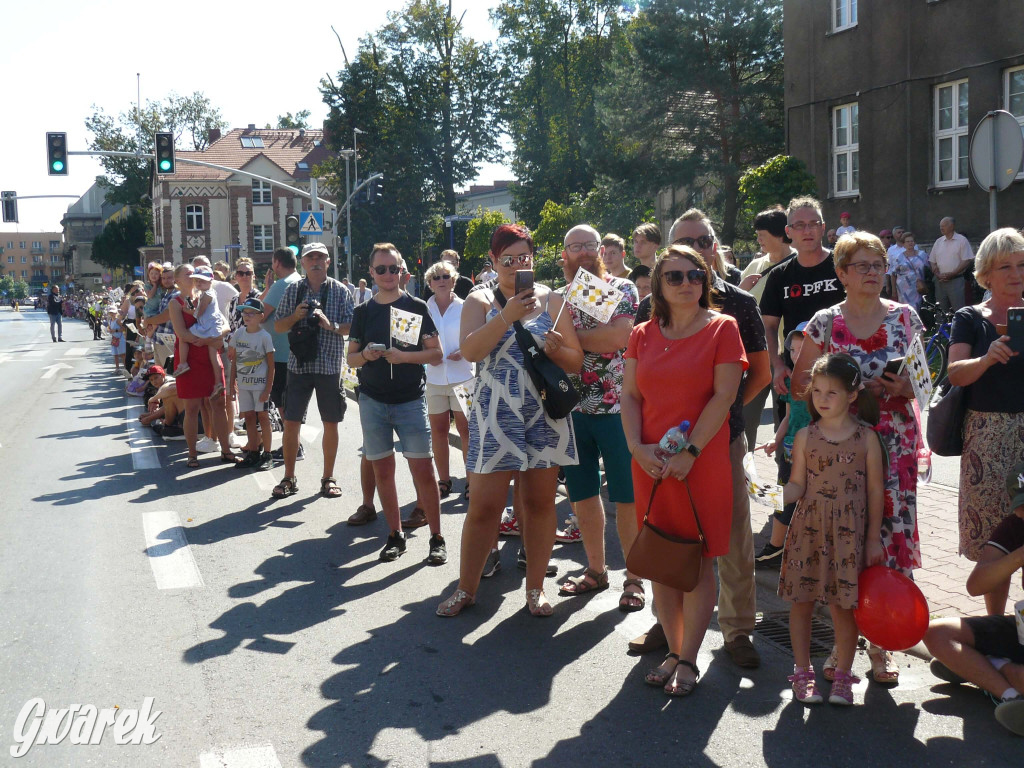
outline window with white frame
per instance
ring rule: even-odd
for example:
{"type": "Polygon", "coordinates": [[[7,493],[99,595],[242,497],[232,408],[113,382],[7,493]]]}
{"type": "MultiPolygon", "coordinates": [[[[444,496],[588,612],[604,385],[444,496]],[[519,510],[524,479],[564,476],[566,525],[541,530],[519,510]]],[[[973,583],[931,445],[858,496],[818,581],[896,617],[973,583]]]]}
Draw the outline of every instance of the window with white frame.
{"type": "Polygon", "coordinates": [[[253,231],[254,251],[259,252],[269,252],[274,250],[273,239],[273,225],[253,225],[253,231]]]}
{"type": "Polygon", "coordinates": [[[253,204],[272,204],[272,199],[271,192],[272,188],[269,182],[265,182],[258,179],[252,179],[253,204]]]}
{"type": "Polygon", "coordinates": [[[27,257],[24,255],[22,255],[21,258],[21,263],[23,264],[27,263],[27,257]]]}
{"type": "MultiPolygon", "coordinates": [[[[1024,67],[1010,68],[1004,74],[1004,108],[1015,116],[1024,133],[1024,67]]],[[[1021,171],[1016,178],[1024,178],[1024,162],[1021,171]]]]}
{"type": "Polygon", "coordinates": [[[7,263],[9,264],[13,264],[15,263],[15,259],[13,255],[8,255],[7,259],[7,263]]]}
{"type": "Polygon", "coordinates": [[[187,205],[185,212],[186,231],[201,231],[205,229],[204,214],[204,208],[200,205],[187,205]]]}
{"type": "Polygon", "coordinates": [[[859,103],[850,103],[833,108],[832,161],[833,195],[837,197],[855,196],[859,194],[859,103]]]}
{"type": "Polygon", "coordinates": [[[62,271],[59,269],[51,269],[51,279],[58,279],[62,277],[62,271]]]}
{"type": "Polygon", "coordinates": [[[832,4],[832,30],[836,32],[856,26],[858,17],[857,0],[831,0],[832,4]]]}
{"type": "Polygon", "coordinates": [[[969,134],[968,129],[968,80],[963,80],[936,85],[934,97],[934,155],[935,159],[934,174],[934,181],[936,187],[965,185],[968,181],[969,134]]]}

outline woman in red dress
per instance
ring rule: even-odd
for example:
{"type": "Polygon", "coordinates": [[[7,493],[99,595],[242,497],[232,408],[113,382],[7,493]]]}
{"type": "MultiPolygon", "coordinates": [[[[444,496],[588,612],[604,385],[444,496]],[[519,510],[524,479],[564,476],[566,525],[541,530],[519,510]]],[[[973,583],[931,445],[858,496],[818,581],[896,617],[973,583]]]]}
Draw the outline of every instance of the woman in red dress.
{"type": "MultiPolygon", "coordinates": [[[[210,399],[211,420],[221,446],[221,460],[225,463],[237,463],[238,457],[231,451],[228,439],[228,427],[224,403],[225,383],[223,368],[218,357],[216,369],[212,366],[209,355],[205,353],[190,355],[190,369],[184,374],[176,378],[178,395],[183,404],[185,414],[183,427],[188,448],[188,468],[199,467],[197,451],[198,415],[205,399],[210,399]],[[220,385],[215,396],[214,392],[216,383],[220,385]]],[[[175,359],[179,359],[179,345],[183,343],[209,345],[222,343],[222,338],[204,339],[194,336],[188,329],[197,321],[191,311],[183,311],[187,305],[190,310],[198,300],[198,294],[194,287],[191,265],[181,264],[175,271],[175,280],[180,294],[172,299],[168,307],[175,335],[175,359]]]]}
{"type": "Polygon", "coordinates": [[[686,695],[692,692],[700,674],[695,661],[716,604],[716,589],[710,558],[728,553],[732,515],[732,488],[727,417],[747,362],[735,319],[714,311],[711,302],[711,270],[699,254],[687,246],[673,245],[658,258],[652,276],[652,320],[634,328],[627,348],[621,408],[624,433],[633,458],[632,469],[639,524],[650,502],[649,521],[662,530],[696,540],[698,528],[683,479],[687,479],[708,545],[700,582],[694,590],[686,593],[655,582],[653,586],[659,619],[665,630],[670,652],[663,663],[646,675],[647,684],[663,686],[668,695],[686,695]],[[692,425],[689,436],[690,447],[664,461],[656,452],[662,435],[685,420],[692,425]],[[652,501],[652,491],[657,478],[662,480],[652,501]]]}

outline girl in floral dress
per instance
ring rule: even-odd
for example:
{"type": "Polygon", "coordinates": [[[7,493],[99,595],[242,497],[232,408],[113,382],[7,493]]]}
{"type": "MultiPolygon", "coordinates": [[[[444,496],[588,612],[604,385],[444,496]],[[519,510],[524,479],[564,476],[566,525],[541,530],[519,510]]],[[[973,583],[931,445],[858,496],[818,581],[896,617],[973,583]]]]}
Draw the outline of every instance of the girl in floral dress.
{"type": "Polygon", "coordinates": [[[884,559],[881,537],[883,457],[881,445],[868,423],[852,416],[849,407],[856,401],[859,415],[869,421],[877,417],[877,402],[863,387],[859,364],[847,354],[821,356],[812,369],[810,410],[813,422],[797,433],[793,447],[791,479],[784,489],[784,503],[799,501],[787,534],[780,576],[779,595],[790,602],[790,631],[794,657],[794,673],[790,678],[795,699],[806,704],[822,702],[810,661],[811,619],[816,601],[828,604],[833,619],[837,660],[829,703],[844,705],[853,704],[852,685],[858,681],[851,670],[859,632],[852,612],[857,605],[859,572],[867,565],[879,564],[884,559]]]}

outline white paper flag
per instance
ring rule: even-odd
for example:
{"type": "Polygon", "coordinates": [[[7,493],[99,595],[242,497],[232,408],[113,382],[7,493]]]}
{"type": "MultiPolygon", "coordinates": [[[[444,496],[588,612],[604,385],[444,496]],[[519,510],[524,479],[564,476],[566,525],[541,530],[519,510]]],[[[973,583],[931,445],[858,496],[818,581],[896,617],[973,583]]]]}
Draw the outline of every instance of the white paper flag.
{"type": "Polygon", "coordinates": [[[566,300],[578,309],[594,318],[601,323],[606,323],[610,321],[624,294],[616,288],[585,269],[580,268],[565,293],[566,300]]]}
{"type": "Polygon", "coordinates": [[[453,391],[465,416],[468,418],[472,409],[475,386],[472,390],[463,384],[458,384],[453,386],[453,391]]]}
{"type": "Polygon", "coordinates": [[[408,312],[392,307],[390,311],[390,330],[392,339],[408,344],[413,345],[418,343],[423,316],[418,314],[408,312]]]}
{"type": "Polygon", "coordinates": [[[907,356],[905,368],[910,377],[915,397],[921,412],[927,408],[931,398],[933,389],[931,376],[924,347],[919,335],[911,342],[907,356]]]}

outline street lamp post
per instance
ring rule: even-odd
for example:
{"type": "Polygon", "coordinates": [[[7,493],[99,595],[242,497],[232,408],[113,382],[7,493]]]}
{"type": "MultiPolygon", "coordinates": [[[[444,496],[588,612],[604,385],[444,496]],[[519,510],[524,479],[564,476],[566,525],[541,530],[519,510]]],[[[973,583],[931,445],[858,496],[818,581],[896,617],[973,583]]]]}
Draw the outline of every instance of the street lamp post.
{"type": "MultiPolygon", "coordinates": [[[[347,230],[346,249],[347,269],[348,277],[350,281],[354,280],[352,252],[351,211],[351,205],[350,203],[345,206],[346,210],[347,230]]],[[[349,160],[355,156],[355,150],[349,150],[341,150],[340,154],[345,158],[346,164],[346,186],[345,191],[347,200],[351,194],[351,184],[349,172],[350,167],[349,160]]],[[[335,221],[335,232],[337,228],[337,218],[335,221]]]]}
{"type": "Polygon", "coordinates": [[[359,179],[358,172],[358,155],[357,136],[366,133],[357,127],[353,127],[353,149],[354,171],[354,177],[357,184],[359,179]]]}

